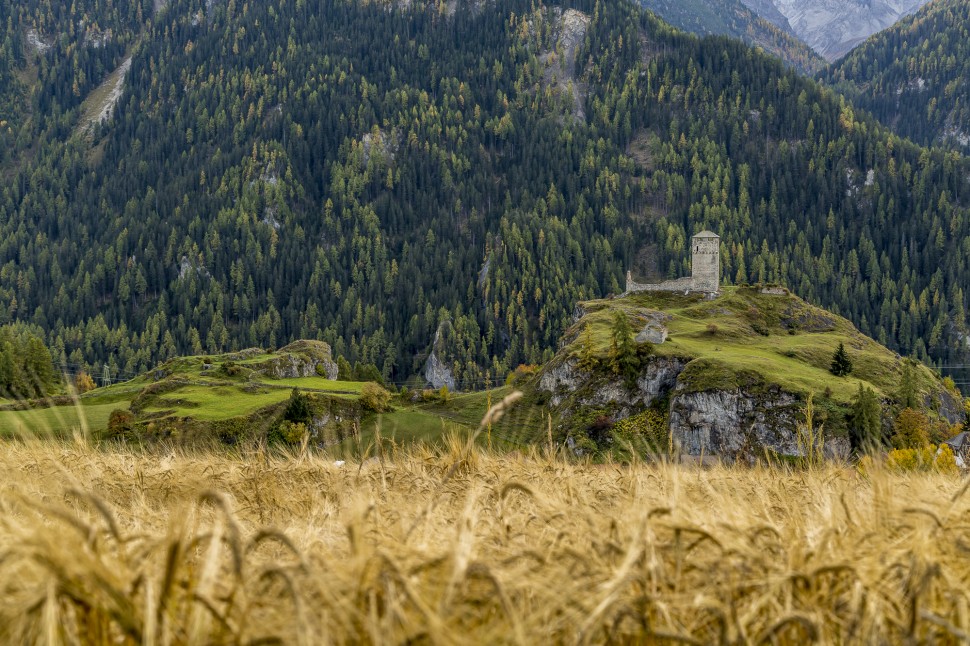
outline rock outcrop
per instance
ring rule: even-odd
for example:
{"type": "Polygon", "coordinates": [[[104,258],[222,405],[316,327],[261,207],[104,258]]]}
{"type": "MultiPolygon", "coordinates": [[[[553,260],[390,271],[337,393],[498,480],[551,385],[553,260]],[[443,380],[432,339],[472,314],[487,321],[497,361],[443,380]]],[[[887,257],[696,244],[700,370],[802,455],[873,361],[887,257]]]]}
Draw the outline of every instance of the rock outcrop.
{"type": "MultiPolygon", "coordinates": [[[[671,399],[669,425],[674,444],[685,457],[718,456],[732,460],[748,461],[765,456],[766,450],[778,455],[795,456],[802,453],[798,437],[798,426],[803,423],[802,412],[806,403],[794,395],[780,390],[764,393],[753,393],[739,389],[728,391],[689,392],[675,393],[671,399]]],[[[848,457],[850,450],[848,439],[844,437],[827,437],[825,441],[826,454],[833,457],[848,457]]]]}
{"type": "Polygon", "coordinates": [[[452,391],[456,390],[457,384],[454,374],[451,369],[441,357],[446,355],[446,346],[452,330],[450,321],[443,321],[437,329],[430,354],[425,365],[424,376],[427,382],[434,388],[446,387],[452,391]]]}
{"type": "MultiPolygon", "coordinates": [[[[543,370],[538,383],[539,390],[550,393],[549,405],[558,409],[567,426],[570,418],[581,409],[608,410],[612,419],[624,419],[669,397],[669,431],[680,454],[687,457],[716,456],[728,460],[750,461],[768,454],[791,456],[801,455],[797,434],[805,403],[801,397],[778,388],[758,389],[733,388],[693,391],[680,377],[691,360],[666,357],[651,358],[631,388],[619,380],[595,376],[580,369],[574,360],[555,361],[543,370]]],[[[847,437],[827,437],[826,451],[830,456],[847,457],[850,449],[847,437]]]]}
{"type": "Polygon", "coordinates": [[[452,371],[441,360],[435,351],[432,351],[427,361],[425,368],[424,376],[427,382],[433,387],[437,389],[442,387],[446,387],[453,392],[456,388],[456,383],[452,371]]]}
{"type": "Polygon", "coordinates": [[[338,372],[337,365],[332,357],[332,351],[329,345],[323,341],[300,340],[282,348],[270,359],[256,368],[257,372],[276,379],[300,378],[317,375],[324,376],[328,379],[336,380],[338,372]]]}

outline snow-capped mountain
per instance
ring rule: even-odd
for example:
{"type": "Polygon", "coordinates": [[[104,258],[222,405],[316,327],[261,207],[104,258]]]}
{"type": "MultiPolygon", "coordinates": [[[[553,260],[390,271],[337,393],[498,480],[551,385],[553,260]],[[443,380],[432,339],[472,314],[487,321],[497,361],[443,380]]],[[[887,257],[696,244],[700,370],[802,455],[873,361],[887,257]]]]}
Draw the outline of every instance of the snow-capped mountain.
{"type": "Polygon", "coordinates": [[[748,7],[785,29],[789,30],[830,61],[837,59],[871,35],[886,28],[925,5],[930,0],[742,0],[748,7]]]}

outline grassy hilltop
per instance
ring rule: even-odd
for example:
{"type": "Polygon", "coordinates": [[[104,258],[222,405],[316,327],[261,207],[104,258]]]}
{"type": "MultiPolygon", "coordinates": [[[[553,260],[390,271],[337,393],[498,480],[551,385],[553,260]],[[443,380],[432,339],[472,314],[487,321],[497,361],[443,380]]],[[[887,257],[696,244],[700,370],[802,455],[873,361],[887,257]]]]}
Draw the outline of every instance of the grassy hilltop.
{"type": "MultiPolygon", "coordinates": [[[[583,328],[588,324],[592,328],[595,353],[603,357],[608,353],[613,313],[619,311],[626,313],[636,331],[652,320],[660,320],[669,333],[666,342],[653,345],[653,353],[659,356],[678,357],[690,360],[682,380],[688,388],[696,391],[734,388],[752,381],[776,385],[795,394],[824,394],[839,403],[848,403],[855,397],[860,381],[886,400],[897,396],[904,363],[900,356],[860,332],[846,319],[809,304],[782,288],[722,287],[721,294],[709,301],[704,295],[663,292],[641,292],[621,298],[591,301],[581,305],[586,315],[564,335],[569,341],[559,356],[579,355],[583,328]],[[852,373],[845,378],[835,377],[829,370],[833,355],[839,343],[843,343],[853,363],[852,373]]],[[[946,395],[943,382],[925,366],[918,365],[913,368],[917,389],[933,400],[946,395]]]]}
{"type": "Polygon", "coordinates": [[[768,286],[725,287],[713,298],[700,293],[648,292],[580,303],[578,320],[566,331],[561,349],[530,385],[536,398],[548,402],[557,440],[577,443],[583,451],[610,452],[626,446],[650,452],[678,447],[691,456],[713,455],[750,460],[766,454],[794,456],[809,400],[813,401],[813,429],[823,431],[832,455],[844,457],[867,441],[888,442],[905,393],[910,406],[927,412],[926,430],[936,443],[951,436],[954,422],[962,421],[963,408],[959,390],[924,366],[903,358],[860,332],[848,320],[802,301],[782,287],[768,286]],[[864,428],[854,417],[860,386],[873,394],[865,396],[880,410],[864,428]],[[842,344],[852,365],[849,375],[837,376],[831,372],[834,353],[842,344]],[[613,342],[627,335],[628,343],[614,349],[613,342]],[[625,318],[627,332],[619,326],[625,318]]]}

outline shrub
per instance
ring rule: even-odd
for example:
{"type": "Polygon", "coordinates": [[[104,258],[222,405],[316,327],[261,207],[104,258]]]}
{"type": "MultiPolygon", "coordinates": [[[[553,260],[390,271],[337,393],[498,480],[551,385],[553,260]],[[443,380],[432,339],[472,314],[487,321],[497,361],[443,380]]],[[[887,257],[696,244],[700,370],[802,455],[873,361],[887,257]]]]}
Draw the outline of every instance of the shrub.
{"type": "Polygon", "coordinates": [[[115,409],[110,414],[108,424],[108,433],[114,435],[120,435],[125,434],[131,431],[134,425],[135,419],[134,415],[129,411],[121,409],[115,409]]]}
{"type": "Polygon", "coordinates": [[[297,444],[303,441],[307,433],[307,425],[299,422],[283,421],[280,426],[280,433],[283,440],[290,444],[297,444]]]}
{"type": "Polygon", "coordinates": [[[290,422],[307,424],[313,419],[308,396],[302,393],[296,388],[294,388],[283,414],[283,419],[290,422]]]}
{"type": "Polygon", "coordinates": [[[648,408],[642,412],[616,422],[612,427],[612,431],[618,436],[630,440],[636,440],[638,444],[644,444],[650,451],[666,451],[669,443],[669,422],[667,414],[663,411],[656,408],[648,408]]]}
{"type": "Polygon", "coordinates": [[[706,327],[706,332],[710,335],[715,335],[719,332],[719,327],[714,323],[709,323],[706,327]]]}
{"type": "Polygon", "coordinates": [[[936,470],[943,473],[949,473],[954,474],[959,472],[955,456],[950,446],[946,444],[940,444],[936,457],[935,464],[936,470]]]}
{"type": "Polygon", "coordinates": [[[960,391],[957,387],[955,382],[951,376],[945,376],[943,379],[943,385],[951,394],[955,394],[959,395],[960,391]]]}
{"type": "Polygon", "coordinates": [[[367,382],[362,387],[359,402],[364,409],[375,412],[384,412],[390,409],[391,393],[376,383],[372,382],[367,382]]]}
{"type": "Polygon", "coordinates": [[[241,375],[247,370],[243,367],[238,365],[232,361],[225,361],[221,366],[221,371],[228,376],[233,377],[241,375]]]}
{"type": "Polygon", "coordinates": [[[646,341],[636,343],[635,353],[637,360],[637,364],[638,372],[644,366],[646,361],[655,353],[655,345],[650,342],[646,341]]]}
{"type": "Polygon", "coordinates": [[[925,414],[911,408],[905,408],[900,413],[895,422],[895,433],[892,439],[893,446],[898,449],[911,449],[924,447],[929,444],[929,435],[928,431],[929,421],[925,414]]]}
{"type": "Polygon", "coordinates": [[[887,465],[890,469],[897,471],[919,471],[923,472],[934,471],[942,473],[957,473],[958,469],[954,454],[948,445],[943,444],[938,448],[933,445],[928,445],[918,448],[895,449],[888,454],[887,465]]]}
{"type": "Polygon", "coordinates": [[[450,400],[450,391],[446,385],[442,385],[438,392],[438,397],[442,403],[446,403],[450,400]]]}
{"type": "Polygon", "coordinates": [[[516,369],[507,376],[506,381],[506,385],[514,385],[522,382],[523,381],[536,374],[538,367],[530,364],[520,364],[516,369]]]}
{"type": "Polygon", "coordinates": [[[74,381],[77,392],[81,394],[93,390],[96,386],[92,377],[86,371],[82,371],[77,374],[74,381]]]}

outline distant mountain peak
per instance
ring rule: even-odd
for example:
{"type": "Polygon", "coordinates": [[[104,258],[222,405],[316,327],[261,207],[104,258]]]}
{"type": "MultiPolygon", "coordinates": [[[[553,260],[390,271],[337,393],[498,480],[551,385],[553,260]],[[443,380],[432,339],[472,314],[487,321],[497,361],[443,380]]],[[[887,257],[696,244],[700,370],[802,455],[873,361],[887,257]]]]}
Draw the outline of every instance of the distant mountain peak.
{"type": "Polygon", "coordinates": [[[742,0],[746,6],[783,28],[788,28],[817,52],[830,61],[836,60],[870,36],[891,26],[904,17],[913,13],[930,0],[742,0]],[[778,15],[785,17],[783,23],[778,15]]]}

